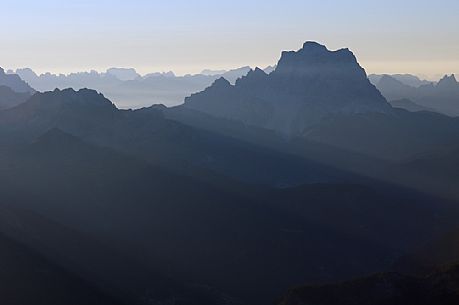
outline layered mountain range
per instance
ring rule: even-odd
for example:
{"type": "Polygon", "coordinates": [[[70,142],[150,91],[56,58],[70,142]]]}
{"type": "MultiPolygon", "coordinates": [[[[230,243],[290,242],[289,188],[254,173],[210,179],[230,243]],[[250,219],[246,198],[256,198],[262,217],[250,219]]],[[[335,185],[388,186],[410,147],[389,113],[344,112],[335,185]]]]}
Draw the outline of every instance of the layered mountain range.
{"type": "Polygon", "coordinates": [[[0,110],[8,109],[23,103],[36,91],[31,87],[16,74],[5,74],[4,70],[0,67],[0,110]]]}
{"type": "Polygon", "coordinates": [[[8,86],[1,85],[0,88],[0,110],[2,110],[15,107],[16,106],[23,103],[28,99],[31,97],[30,93],[26,92],[16,92],[13,90],[8,86]]]}
{"type": "Polygon", "coordinates": [[[237,69],[226,71],[222,70],[215,73],[203,71],[203,73],[192,75],[177,76],[172,72],[160,72],[141,75],[131,68],[110,68],[106,72],[100,73],[96,71],[73,73],[67,75],[46,73],[38,75],[32,70],[28,68],[18,69],[14,72],[30,84],[37,90],[42,92],[47,91],[51,91],[57,88],[62,90],[68,88],[80,89],[87,88],[91,88],[102,92],[116,104],[119,108],[137,108],[146,107],[159,103],[171,106],[181,104],[186,96],[204,89],[219,77],[224,77],[233,83],[240,77],[248,73],[251,67],[242,67],[237,69]]]}
{"type": "Polygon", "coordinates": [[[32,93],[36,91],[28,85],[30,84],[27,83],[16,74],[6,74],[4,70],[5,69],[0,68],[0,86],[4,86],[8,87],[15,92],[22,93],[32,93]]]}
{"type": "MultiPolygon", "coordinates": [[[[457,267],[431,275],[390,273],[395,267],[401,273],[411,268],[417,256],[434,265],[453,262],[455,255],[435,260],[424,245],[438,245],[438,239],[459,227],[457,155],[459,136],[459,120],[430,111],[412,112],[392,107],[369,80],[349,49],[331,51],[316,42],[306,42],[301,50],[282,53],[281,59],[270,74],[256,68],[233,83],[217,75],[220,71],[205,71],[214,81],[208,88],[187,98],[183,105],[170,108],[160,105],[134,110],[122,110],[99,92],[88,89],[58,89],[34,95],[0,110],[0,231],[11,264],[21,265],[21,257],[11,258],[21,249],[33,268],[43,268],[49,276],[20,269],[23,274],[55,299],[41,298],[43,304],[62,304],[66,297],[52,290],[63,291],[80,303],[109,304],[166,304],[201,305],[274,303],[292,287],[309,283],[315,284],[289,291],[283,304],[336,304],[336,300],[355,301],[356,291],[365,290],[364,300],[412,301],[447,300],[457,288],[457,267]],[[440,279],[449,289],[437,289],[440,279]]],[[[124,83],[140,81],[133,70],[115,69],[103,76],[124,83]]],[[[12,281],[9,289],[17,294],[18,285],[12,281]]],[[[174,78],[170,75],[159,75],[158,79],[174,78]]]]}
{"type": "Polygon", "coordinates": [[[383,74],[371,74],[367,76],[372,84],[376,85],[384,76],[389,76],[404,84],[408,86],[415,87],[419,87],[423,85],[428,85],[436,83],[434,82],[419,78],[418,76],[410,74],[389,74],[391,75],[383,74]]]}
{"type": "MultiPolygon", "coordinates": [[[[47,236],[56,230],[41,232],[49,247],[40,248],[43,254],[54,261],[58,255],[60,265],[69,272],[83,278],[88,284],[121,301],[183,299],[182,303],[233,302],[265,303],[282,294],[289,286],[308,281],[341,279],[386,269],[400,255],[426,239],[430,239],[436,230],[447,230],[454,221],[456,212],[433,198],[329,167],[317,162],[218,134],[214,134],[167,119],[156,108],[133,111],[119,110],[100,94],[90,90],[57,90],[42,94],[38,93],[21,105],[0,113],[2,132],[2,200],[37,213],[108,244],[114,249],[110,255],[126,255],[139,265],[154,270],[130,282],[146,290],[133,290],[127,282],[110,280],[128,277],[127,270],[104,274],[81,268],[100,260],[100,256],[81,256],[84,248],[75,251],[81,254],[68,261],[71,248],[56,253],[53,249],[54,240],[47,236]],[[285,175],[295,183],[319,180],[323,183],[279,189],[242,183],[245,173],[231,172],[235,168],[248,168],[254,183],[263,182],[267,173],[278,177],[285,175]],[[163,273],[186,286],[185,290],[148,284],[151,277],[159,278],[163,273]],[[294,166],[300,166],[303,178],[294,171],[294,166]],[[411,222],[413,215],[422,222],[411,222]],[[392,222],[384,222],[385,217],[390,217],[392,222]],[[54,192],[49,192],[49,185],[53,185],[54,192]],[[202,283],[213,288],[203,289],[202,283]],[[339,260],[334,254],[340,252],[339,260]]],[[[29,247],[35,248],[41,244],[25,239],[29,247]]],[[[40,225],[32,231],[26,230],[25,236],[42,229],[40,225]]],[[[118,263],[114,262],[103,267],[112,270],[118,263]]],[[[16,232],[8,227],[1,232],[16,232]]]]}
{"type": "Polygon", "coordinates": [[[459,84],[456,79],[454,74],[451,75],[446,75],[437,83],[419,82],[417,86],[393,76],[388,75],[384,75],[378,78],[374,77],[372,78],[375,85],[387,99],[396,103],[401,100],[409,100],[411,104],[428,111],[434,111],[452,116],[459,116],[459,84]]]}

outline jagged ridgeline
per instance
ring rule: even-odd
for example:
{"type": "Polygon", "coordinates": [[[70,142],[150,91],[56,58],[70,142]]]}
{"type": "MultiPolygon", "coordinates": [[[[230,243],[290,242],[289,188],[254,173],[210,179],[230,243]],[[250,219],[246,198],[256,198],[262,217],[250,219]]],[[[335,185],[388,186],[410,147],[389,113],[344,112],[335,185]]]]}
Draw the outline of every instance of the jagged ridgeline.
{"type": "Polygon", "coordinates": [[[369,81],[363,68],[361,68],[352,52],[347,49],[343,49],[336,51],[330,51],[324,46],[314,42],[306,42],[299,51],[283,52],[275,70],[269,74],[257,68],[238,80],[234,86],[224,79],[219,79],[210,87],[201,93],[195,94],[185,100],[185,107],[201,111],[219,117],[241,121],[246,124],[271,129],[288,134],[301,134],[307,127],[319,123],[323,118],[333,114],[350,114],[376,112],[383,113],[389,112],[391,107],[380,93],[369,81]]]}
{"type": "Polygon", "coordinates": [[[423,81],[396,75],[381,75],[383,76],[372,75],[370,79],[387,99],[395,106],[400,106],[405,109],[412,110],[414,106],[417,111],[432,111],[455,117],[459,116],[459,84],[456,79],[454,74],[450,75],[446,75],[438,81],[438,83],[423,81]],[[403,103],[397,103],[402,100],[406,101],[403,103]],[[408,103],[410,108],[405,107],[408,103]]]}
{"type": "MultiPolygon", "coordinates": [[[[184,305],[271,304],[279,300],[285,304],[333,304],[337,300],[359,301],[390,300],[428,301],[432,294],[442,301],[457,295],[457,269],[435,270],[444,261],[454,264],[458,251],[442,246],[442,256],[422,249],[427,245],[451,245],[457,238],[434,242],[459,226],[457,155],[459,139],[458,119],[427,111],[412,112],[392,107],[370,81],[349,49],[332,51],[317,43],[307,41],[299,51],[283,52],[278,64],[267,71],[255,69],[234,80],[221,78],[223,71],[205,71],[206,76],[183,77],[180,81],[203,78],[211,86],[187,98],[184,104],[170,108],[160,105],[134,110],[122,110],[103,94],[91,89],[57,89],[28,96],[31,92],[17,76],[2,74],[8,81],[0,91],[6,109],[0,110],[0,244],[4,246],[4,279],[15,275],[10,267],[29,260],[32,270],[45,270],[45,274],[18,267],[18,271],[29,279],[26,287],[36,286],[47,293],[32,292],[37,304],[66,305],[65,295],[52,292],[57,288],[83,304],[177,304],[184,305]],[[436,271],[432,274],[391,274],[393,268],[401,272],[418,265],[436,271]],[[364,289],[363,299],[351,298],[364,289]],[[449,289],[439,289],[438,282],[445,283],[449,289]]],[[[168,83],[176,76],[168,74],[141,77],[132,69],[111,69],[104,74],[88,73],[95,80],[108,79],[114,83],[151,85],[153,80],[168,83]]],[[[5,280],[0,291],[21,292],[20,279],[15,277],[10,281],[5,280]]],[[[454,86],[453,78],[441,81],[454,86]]],[[[55,76],[36,76],[40,81],[55,76]]]]}

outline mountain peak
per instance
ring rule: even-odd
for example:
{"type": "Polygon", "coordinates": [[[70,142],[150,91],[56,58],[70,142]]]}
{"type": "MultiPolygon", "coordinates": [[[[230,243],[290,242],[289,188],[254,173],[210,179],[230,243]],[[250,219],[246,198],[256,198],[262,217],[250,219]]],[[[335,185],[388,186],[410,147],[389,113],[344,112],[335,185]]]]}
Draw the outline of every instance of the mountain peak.
{"type": "Polygon", "coordinates": [[[303,45],[303,50],[319,50],[328,51],[327,47],[326,46],[314,41],[306,41],[303,45]]]}
{"type": "Polygon", "coordinates": [[[259,84],[263,84],[266,79],[268,78],[268,74],[267,74],[261,69],[257,67],[254,69],[250,69],[250,70],[247,74],[247,75],[240,78],[236,81],[236,86],[256,86],[259,84]]]}
{"type": "Polygon", "coordinates": [[[0,85],[3,85],[9,87],[14,91],[20,93],[33,93],[35,90],[32,88],[23,80],[16,74],[6,74],[4,69],[0,67],[0,85]]]}
{"type": "Polygon", "coordinates": [[[446,75],[438,82],[438,86],[445,87],[455,87],[459,84],[458,83],[456,79],[454,74],[449,75],[451,76],[446,75]]]}
{"type": "Polygon", "coordinates": [[[302,49],[301,49],[296,52],[292,51],[293,52],[286,52],[289,53],[297,53],[302,54],[308,56],[310,56],[314,54],[319,55],[329,55],[331,54],[343,56],[349,56],[350,59],[355,59],[355,57],[353,53],[347,48],[342,48],[335,51],[329,50],[326,46],[314,41],[306,41],[303,45],[302,49]]]}
{"type": "Polygon", "coordinates": [[[113,76],[118,79],[122,81],[126,81],[133,80],[139,77],[141,77],[140,76],[134,68],[122,68],[114,67],[106,70],[106,74],[113,76]]]}
{"type": "Polygon", "coordinates": [[[28,102],[24,103],[24,107],[42,108],[43,107],[49,108],[58,107],[72,107],[74,110],[79,109],[86,109],[92,111],[97,110],[107,110],[111,112],[116,109],[115,105],[101,94],[94,90],[84,88],[77,91],[71,88],[61,90],[56,88],[55,90],[42,93],[36,93],[28,102]]]}
{"type": "Polygon", "coordinates": [[[212,85],[210,86],[213,87],[220,88],[227,87],[231,87],[231,83],[225,78],[223,77],[219,77],[221,78],[216,79],[212,85]]]}
{"type": "Polygon", "coordinates": [[[439,81],[446,81],[444,80],[451,81],[457,82],[455,75],[456,74],[452,74],[450,75],[444,75],[444,77],[439,81]]]}
{"type": "Polygon", "coordinates": [[[305,76],[306,75],[315,76],[319,74],[339,75],[343,76],[350,73],[359,78],[366,78],[366,73],[359,65],[356,58],[352,52],[346,48],[333,51],[328,50],[325,46],[315,42],[309,41],[303,44],[303,48],[297,51],[283,51],[274,74],[291,74],[293,73],[305,76]]]}
{"type": "Polygon", "coordinates": [[[455,90],[459,88],[459,84],[456,79],[456,76],[453,74],[449,75],[446,75],[438,82],[437,87],[442,89],[449,90],[455,90]]]}
{"type": "Polygon", "coordinates": [[[265,71],[263,70],[258,67],[254,68],[256,69],[250,71],[249,73],[252,73],[256,75],[258,74],[259,75],[266,75],[265,71]]]}
{"type": "Polygon", "coordinates": [[[301,50],[295,51],[283,52],[276,69],[269,75],[259,68],[252,70],[244,77],[237,80],[235,85],[231,86],[227,81],[220,80],[221,84],[216,81],[212,87],[205,90],[186,99],[185,106],[220,117],[228,118],[232,120],[239,120],[248,125],[254,125],[288,134],[302,133],[306,128],[331,115],[375,112],[386,113],[390,111],[391,107],[377,89],[370,83],[364,70],[358,63],[353,53],[347,49],[342,49],[335,51],[330,51],[324,46],[315,42],[306,42],[301,50]]]}
{"type": "Polygon", "coordinates": [[[246,78],[257,79],[265,79],[268,75],[266,72],[261,69],[257,67],[253,70],[251,69],[247,75],[246,74],[246,78]]]}
{"type": "Polygon", "coordinates": [[[84,88],[77,90],[70,88],[60,89],[56,88],[53,92],[58,94],[70,96],[71,96],[92,97],[101,99],[101,98],[105,99],[105,98],[102,93],[97,92],[97,91],[92,89],[84,88]]]}

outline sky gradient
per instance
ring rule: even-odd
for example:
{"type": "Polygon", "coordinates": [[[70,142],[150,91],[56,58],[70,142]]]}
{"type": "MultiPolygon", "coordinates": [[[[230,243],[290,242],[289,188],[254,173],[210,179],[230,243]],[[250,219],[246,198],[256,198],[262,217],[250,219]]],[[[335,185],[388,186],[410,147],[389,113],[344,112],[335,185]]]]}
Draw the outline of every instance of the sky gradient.
{"type": "Polygon", "coordinates": [[[142,73],[173,70],[179,74],[199,72],[203,69],[233,68],[246,65],[262,67],[276,63],[282,50],[297,50],[305,40],[315,40],[333,49],[348,47],[355,53],[363,67],[370,73],[412,73],[431,78],[446,73],[459,73],[459,0],[422,1],[370,1],[366,0],[344,1],[325,0],[321,1],[270,0],[258,1],[239,0],[227,1],[197,0],[193,1],[101,0],[60,1],[54,0],[31,1],[11,0],[0,0],[2,11],[0,26],[0,36],[2,40],[0,51],[0,66],[7,68],[31,67],[38,72],[64,73],[94,69],[102,71],[109,67],[133,67],[142,73]]]}

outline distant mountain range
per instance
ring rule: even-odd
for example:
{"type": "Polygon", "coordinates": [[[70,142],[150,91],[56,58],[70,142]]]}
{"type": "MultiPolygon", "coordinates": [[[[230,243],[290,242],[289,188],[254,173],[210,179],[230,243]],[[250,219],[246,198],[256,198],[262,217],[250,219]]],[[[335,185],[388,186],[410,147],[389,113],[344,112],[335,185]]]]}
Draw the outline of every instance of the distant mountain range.
{"type": "Polygon", "coordinates": [[[139,75],[134,68],[109,68],[106,72],[107,75],[109,75],[113,76],[122,81],[127,81],[134,80],[142,76],[139,75]]]}
{"type": "Polygon", "coordinates": [[[197,118],[198,114],[204,114],[225,121],[232,121],[249,127],[266,129],[285,136],[310,140],[354,152],[382,159],[400,161],[445,145],[454,147],[459,135],[459,129],[456,121],[430,112],[417,114],[393,108],[373,85],[369,81],[353,54],[348,50],[329,51],[323,46],[309,41],[298,52],[284,52],[275,70],[268,75],[260,69],[255,69],[232,85],[224,79],[219,79],[209,88],[186,99],[183,105],[168,110],[168,112],[181,112],[180,122],[191,124],[201,124],[199,127],[217,131],[222,123],[214,122],[204,127],[203,120],[197,118]],[[422,138],[418,137],[421,132],[422,138]]]}
{"type": "Polygon", "coordinates": [[[5,74],[4,70],[0,67],[0,110],[12,108],[16,106],[25,102],[35,91],[24,81],[16,74],[5,74]]]}
{"type": "Polygon", "coordinates": [[[411,100],[405,98],[401,99],[393,100],[389,102],[393,107],[398,108],[405,109],[411,112],[427,111],[432,112],[437,112],[434,108],[424,107],[411,101],[411,100]]]}
{"type": "MultiPolygon", "coordinates": [[[[169,106],[179,105],[183,103],[185,98],[208,87],[216,80],[222,77],[232,84],[239,78],[246,75],[250,71],[250,67],[244,67],[234,70],[203,70],[200,74],[180,76],[176,76],[173,72],[162,72],[150,73],[142,76],[132,68],[109,68],[104,74],[95,71],[74,73],[68,75],[47,73],[38,75],[29,68],[18,69],[14,71],[8,71],[8,75],[15,74],[19,76],[34,88],[23,84],[16,88],[18,92],[31,92],[35,89],[42,92],[69,88],[79,89],[86,88],[92,88],[104,93],[109,98],[120,108],[137,108],[146,107],[156,104],[163,104],[169,106]]],[[[371,83],[375,85],[393,106],[411,111],[435,111],[449,115],[456,115],[457,93],[446,93],[439,90],[428,90],[431,86],[435,87],[435,82],[423,80],[414,75],[406,74],[400,74],[384,75],[372,74],[368,76],[371,83]]],[[[265,67],[263,71],[268,74],[275,71],[277,65],[265,67]]]]}
{"type": "Polygon", "coordinates": [[[375,85],[377,85],[380,80],[385,76],[389,76],[404,84],[408,86],[415,87],[420,87],[420,86],[433,84],[436,82],[421,79],[417,76],[409,74],[389,74],[391,75],[383,74],[369,74],[368,77],[371,83],[375,85]]]}
{"type": "MultiPolygon", "coordinates": [[[[92,89],[55,89],[20,100],[0,99],[8,107],[0,111],[0,243],[6,245],[5,264],[21,265],[17,244],[32,262],[30,267],[47,271],[50,277],[24,268],[20,272],[39,288],[52,295],[54,289],[87,298],[79,303],[99,303],[128,304],[233,305],[274,303],[292,287],[309,283],[343,283],[308,286],[290,290],[282,304],[335,304],[340,301],[393,300],[426,301],[433,295],[450,298],[450,290],[437,289],[439,281],[457,292],[456,269],[449,269],[431,276],[388,273],[396,266],[413,266],[413,258],[431,256],[418,254],[425,244],[444,244],[436,241],[459,226],[457,154],[459,147],[459,119],[428,111],[413,112],[391,106],[367,77],[352,52],[347,49],[331,51],[316,42],[306,42],[299,51],[283,52],[279,64],[267,70],[245,68],[220,75],[221,71],[203,71],[207,74],[178,77],[170,73],[139,76],[131,69],[113,69],[104,73],[95,72],[65,76],[35,75],[29,70],[17,71],[23,76],[36,77],[36,85],[70,81],[83,85],[132,90],[171,88],[166,95],[176,91],[185,83],[199,92],[190,96],[182,105],[171,107],[159,105],[133,110],[121,110],[108,98],[92,89]]],[[[456,82],[450,77],[435,85],[420,85],[443,89],[454,87],[456,82]]],[[[19,97],[11,87],[4,86],[4,96],[19,97]]],[[[11,290],[17,294],[19,281],[11,281],[11,290]]],[[[48,298],[43,298],[44,304],[55,304],[48,298]]],[[[448,264],[455,255],[445,255],[448,264]]]]}
{"type": "Polygon", "coordinates": [[[4,70],[5,69],[0,68],[0,86],[4,86],[8,87],[15,92],[20,93],[27,93],[31,94],[35,92],[35,90],[29,86],[30,85],[23,80],[16,74],[6,74],[4,70]]]}
{"type": "Polygon", "coordinates": [[[185,97],[204,89],[217,79],[221,77],[225,77],[229,81],[233,83],[242,76],[247,74],[251,67],[243,67],[238,69],[226,71],[203,71],[203,73],[194,75],[176,76],[173,72],[159,73],[152,73],[142,76],[131,68],[110,68],[104,73],[100,73],[95,71],[87,72],[72,73],[68,75],[60,74],[59,75],[48,73],[38,75],[30,69],[26,68],[22,69],[18,69],[14,72],[30,84],[35,89],[42,92],[48,91],[52,91],[57,88],[60,89],[72,88],[76,90],[86,88],[92,88],[104,93],[109,98],[119,107],[124,108],[138,108],[150,106],[154,104],[177,105],[183,103],[185,97]]]}
{"type": "MultiPolygon", "coordinates": [[[[421,81],[415,77],[411,77],[409,81],[399,76],[387,75],[377,76],[373,75],[370,79],[386,98],[390,101],[410,100],[411,110],[414,103],[418,109],[420,107],[426,110],[433,110],[437,112],[452,116],[459,116],[459,84],[454,75],[446,75],[437,83],[433,83],[425,81],[421,81]]],[[[404,106],[399,104],[398,106],[404,106]]]]}

